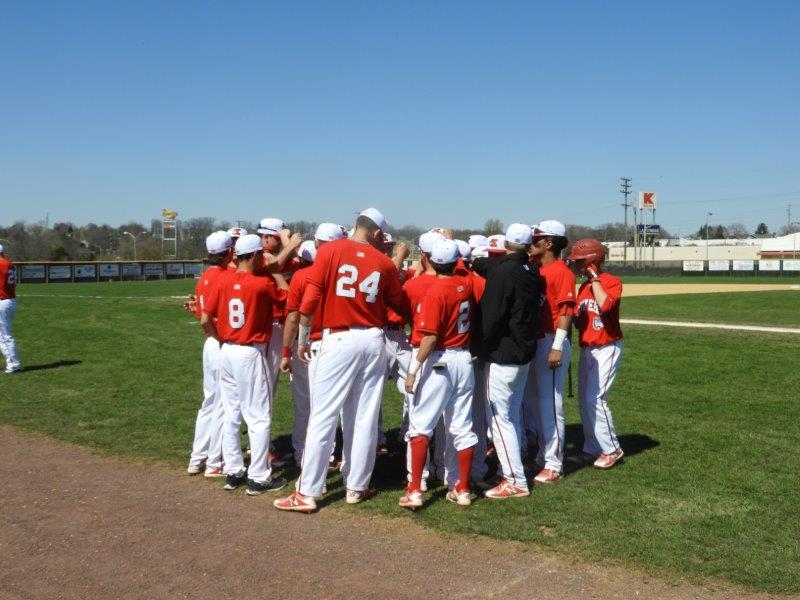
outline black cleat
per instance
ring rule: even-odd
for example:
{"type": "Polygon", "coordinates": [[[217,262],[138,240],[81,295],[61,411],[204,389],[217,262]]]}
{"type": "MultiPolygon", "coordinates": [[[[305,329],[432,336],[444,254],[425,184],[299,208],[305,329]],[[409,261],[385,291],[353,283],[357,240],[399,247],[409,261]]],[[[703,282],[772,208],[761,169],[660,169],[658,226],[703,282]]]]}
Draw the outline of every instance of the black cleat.
{"type": "Polygon", "coordinates": [[[246,471],[239,475],[227,475],[225,484],[223,489],[230,491],[234,490],[247,481],[246,471]]]}
{"type": "Polygon", "coordinates": [[[271,478],[271,480],[265,483],[260,483],[256,482],[251,479],[247,479],[247,487],[246,494],[252,496],[256,496],[266,492],[274,492],[279,490],[286,486],[287,482],[286,478],[282,477],[278,477],[276,478],[271,478]]]}

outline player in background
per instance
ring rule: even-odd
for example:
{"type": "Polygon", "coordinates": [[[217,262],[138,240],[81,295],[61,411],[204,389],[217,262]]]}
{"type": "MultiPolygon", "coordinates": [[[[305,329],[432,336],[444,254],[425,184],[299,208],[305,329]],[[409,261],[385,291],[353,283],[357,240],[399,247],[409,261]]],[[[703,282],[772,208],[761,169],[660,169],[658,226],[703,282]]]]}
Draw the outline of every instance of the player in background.
{"type": "Polygon", "coordinates": [[[0,349],[6,361],[5,374],[17,373],[22,370],[15,340],[12,333],[12,324],[16,309],[16,298],[15,291],[17,279],[15,266],[5,255],[5,247],[0,243],[0,349]]]}
{"type": "Polygon", "coordinates": [[[458,244],[451,240],[440,240],[435,243],[429,257],[437,276],[435,283],[431,285],[414,315],[415,330],[422,336],[418,351],[411,363],[405,382],[405,391],[413,397],[409,415],[409,429],[406,437],[412,452],[411,479],[405,495],[400,498],[399,505],[414,510],[422,506],[422,476],[428,452],[428,444],[436,426],[442,418],[457,452],[459,479],[449,484],[447,499],[462,506],[471,505],[469,479],[477,437],[472,430],[472,395],[474,382],[471,355],[469,350],[471,318],[475,302],[471,279],[467,274],[454,274],[459,260],[458,244]]]}
{"type": "MultiPolygon", "coordinates": [[[[206,478],[222,477],[222,430],[224,422],[224,408],[219,393],[219,364],[221,351],[219,341],[207,335],[202,352],[203,376],[203,401],[197,415],[192,451],[187,471],[191,476],[203,472],[206,478]]],[[[211,295],[221,277],[227,272],[227,268],[233,253],[233,240],[225,231],[218,231],[209,235],[206,240],[209,266],[198,280],[195,291],[196,317],[201,320],[206,301],[211,295]]]]}
{"type": "Polygon", "coordinates": [[[529,490],[521,459],[519,440],[521,430],[520,413],[523,393],[536,347],[539,300],[543,286],[540,276],[530,267],[528,254],[532,240],[530,226],[514,222],[506,231],[504,244],[507,254],[496,260],[489,258],[477,259],[472,263],[475,271],[486,278],[486,286],[480,302],[481,316],[481,341],[474,346],[486,363],[484,368],[489,409],[487,416],[491,423],[495,447],[502,470],[503,478],[496,486],[486,492],[486,497],[495,499],[528,496],[529,490]]]}
{"type": "Polygon", "coordinates": [[[541,469],[534,479],[534,483],[545,484],[556,482],[563,472],[564,430],[563,388],[571,357],[569,333],[576,304],[575,297],[575,276],[560,258],[561,252],[567,247],[566,228],[561,222],[545,219],[534,228],[531,256],[539,265],[539,272],[544,281],[545,287],[541,299],[541,317],[535,358],[531,375],[535,377],[535,385],[527,399],[533,405],[538,443],[538,452],[536,463],[541,469]]]}
{"type": "MultiPolygon", "coordinates": [[[[301,465],[302,461],[310,407],[310,395],[309,378],[313,373],[314,360],[307,365],[297,357],[297,335],[300,318],[300,308],[309,270],[306,266],[295,272],[290,281],[286,304],[287,315],[283,335],[280,370],[285,373],[291,373],[291,382],[294,405],[294,416],[292,434],[292,443],[296,465],[301,465]]],[[[317,227],[313,241],[306,241],[301,244],[299,258],[310,266],[315,259],[317,250],[325,243],[342,239],[344,235],[341,227],[332,223],[322,223],[317,227]]],[[[316,354],[322,335],[320,312],[315,314],[310,333],[312,357],[316,354]]]]}
{"type": "Polygon", "coordinates": [[[380,250],[388,224],[384,216],[373,207],[362,212],[356,220],[353,238],[328,243],[319,249],[314,264],[310,269],[300,310],[301,316],[298,339],[298,354],[302,360],[308,360],[310,330],[313,316],[318,310],[322,311],[323,338],[311,383],[312,402],[299,485],[295,493],[274,503],[277,509],[304,512],[316,511],[316,498],[322,495],[331,452],[334,446],[336,422],[341,412],[343,436],[343,463],[341,469],[346,489],[346,502],[353,505],[369,497],[369,485],[376,458],[376,433],[387,362],[383,328],[386,304],[403,314],[402,292],[396,267],[380,250]]]}
{"type": "Polygon", "coordinates": [[[228,271],[220,278],[210,298],[206,300],[201,323],[209,336],[222,342],[220,362],[220,389],[225,411],[225,422],[223,430],[223,455],[226,478],[225,490],[233,490],[247,481],[247,495],[258,495],[264,492],[280,490],[286,483],[285,478],[273,477],[268,457],[272,413],[271,393],[266,366],[266,349],[271,331],[272,307],[285,299],[286,281],[277,273],[274,278],[256,274],[265,267],[263,245],[257,235],[244,235],[236,242],[235,251],[238,258],[237,272],[228,271]],[[247,426],[251,453],[249,469],[245,470],[239,432],[243,419],[247,426]]]}
{"type": "Polygon", "coordinates": [[[625,455],[618,441],[608,401],[608,396],[619,366],[622,352],[622,333],[619,321],[619,314],[622,291],[622,282],[618,277],[602,271],[601,266],[605,257],[605,250],[601,243],[594,239],[583,239],[574,243],[569,257],[577,273],[586,277],[578,291],[578,312],[575,322],[579,332],[580,354],[578,379],[579,391],[579,404],[584,435],[583,456],[578,458],[593,462],[595,469],[610,469],[625,455]]]}

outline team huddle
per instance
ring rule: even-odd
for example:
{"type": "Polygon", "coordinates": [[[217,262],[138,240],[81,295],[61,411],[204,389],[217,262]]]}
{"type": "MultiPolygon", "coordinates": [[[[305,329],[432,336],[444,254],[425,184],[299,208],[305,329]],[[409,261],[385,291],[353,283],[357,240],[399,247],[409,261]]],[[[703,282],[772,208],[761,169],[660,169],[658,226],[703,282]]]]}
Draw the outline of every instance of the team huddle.
{"type": "Polygon", "coordinates": [[[535,462],[534,484],[554,484],[563,474],[565,461],[563,392],[571,355],[570,330],[575,325],[581,347],[578,373],[579,405],[584,434],[583,452],[566,459],[607,470],[623,457],[607,401],[620,362],[622,333],[619,326],[620,280],[600,269],[606,255],[600,242],[588,238],[572,244],[569,267],[561,258],[568,245],[564,224],[550,219],[531,226],[515,222],[501,235],[454,240],[448,230],[434,228],[418,238],[420,259],[405,269],[410,248],[392,241],[384,215],[371,207],[359,214],[351,231],[331,222],[319,225],[312,241],[290,234],[280,219],[261,219],[256,236],[238,228],[208,236],[209,264],[186,307],[195,312],[207,336],[203,352],[204,400],[198,414],[188,473],[223,478],[228,491],[244,485],[249,496],[281,490],[288,482],[273,471],[290,459],[271,445],[273,402],[279,372],[290,373],[294,410],[291,456],[301,471],[293,493],[273,502],[280,511],[315,512],[332,463],[342,472],[346,502],[353,505],[368,498],[377,455],[386,451],[381,404],[385,382],[394,380],[403,398],[402,438],[406,443],[407,484],[398,505],[414,510],[422,507],[429,483],[436,479],[447,486],[446,500],[469,507],[476,487],[490,500],[530,495],[523,456],[535,462]],[[246,467],[239,433],[244,420],[249,440],[250,463],[246,467]],[[497,477],[490,477],[486,453],[495,452],[499,463],[497,477]],[[341,462],[333,460],[339,423],[342,433],[341,462]],[[576,274],[584,279],[576,293],[576,274]]]}

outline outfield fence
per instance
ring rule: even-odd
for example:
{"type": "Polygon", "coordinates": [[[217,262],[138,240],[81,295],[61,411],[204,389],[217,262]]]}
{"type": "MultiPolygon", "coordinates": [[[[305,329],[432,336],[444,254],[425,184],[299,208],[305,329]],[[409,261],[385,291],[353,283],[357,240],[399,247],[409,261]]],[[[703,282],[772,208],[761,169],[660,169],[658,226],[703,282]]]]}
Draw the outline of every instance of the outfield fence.
{"type": "Polygon", "coordinates": [[[631,263],[611,262],[607,263],[609,270],[618,275],[680,276],[700,276],[761,277],[800,277],[800,259],[762,259],[760,260],[696,260],[668,261],[631,263]]]}
{"type": "Polygon", "coordinates": [[[154,280],[193,278],[201,275],[205,267],[204,260],[185,261],[174,261],[108,261],[86,262],[16,262],[18,283],[51,283],[154,280]]]}

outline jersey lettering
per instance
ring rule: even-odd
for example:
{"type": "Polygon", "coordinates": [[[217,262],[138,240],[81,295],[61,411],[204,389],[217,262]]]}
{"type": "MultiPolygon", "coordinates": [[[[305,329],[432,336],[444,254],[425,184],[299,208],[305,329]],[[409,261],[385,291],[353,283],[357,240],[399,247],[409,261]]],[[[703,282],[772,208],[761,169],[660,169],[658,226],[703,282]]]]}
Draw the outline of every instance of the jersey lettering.
{"type": "Polygon", "coordinates": [[[469,315],[470,303],[467,299],[460,304],[459,309],[459,313],[457,321],[457,330],[459,334],[464,334],[469,332],[470,328],[469,315]]]}
{"type": "Polygon", "coordinates": [[[7,284],[12,285],[16,284],[15,283],[15,267],[11,267],[8,272],[7,277],[7,284]]]}
{"type": "Polygon", "coordinates": [[[229,316],[229,325],[234,329],[239,329],[243,327],[245,323],[244,303],[240,299],[232,298],[229,302],[228,306],[229,316]]]}
{"type": "MultiPolygon", "coordinates": [[[[339,267],[338,272],[341,276],[337,279],[336,288],[336,295],[349,298],[355,298],[356,292],[354,285],[358,279],[358,269],[352,265],[344,264],[339,267]]],[[[367,303],[375,303],[377,299],[380,289],[379,285],[381,275],[380,271],[376,270],[369,274],[358,286],[358,290],[365,294],[367,303]]]]}

